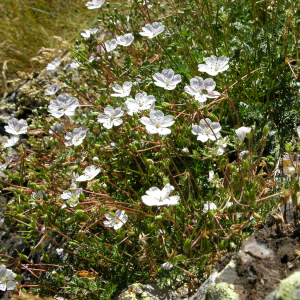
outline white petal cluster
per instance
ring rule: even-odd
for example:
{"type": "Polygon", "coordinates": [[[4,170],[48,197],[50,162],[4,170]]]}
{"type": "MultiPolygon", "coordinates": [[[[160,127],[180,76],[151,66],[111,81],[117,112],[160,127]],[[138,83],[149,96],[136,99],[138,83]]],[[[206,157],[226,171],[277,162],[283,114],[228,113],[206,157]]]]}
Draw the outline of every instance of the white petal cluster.
{"type": "Polygon", "coordinates": [[[178,75],[174,75],[174,71],[171,69],[166,69],[161,72],[163,73],[156,73],[153,75],[153,79],[155,80],[154,84],[157,86],[162,87],[167,90],[171,90],[175,89],[177,84],[182,81],[181,76],[182,75],[176,74],[178,75]]]}
{"type": "Polygon", "coordinates": [[[122,124],[123,122],[124,121],[120,118],[124,113],[120,106],[115,109],[113,107],[109,106],[104,109],[104,111],[105,115],[98,115],[97,119],[99,123],[103,123],[103,126],[108,129],[110,129],[114,126],[118,126],[122,124]]]}
{"type": "Polygon", "coordinates": [[[68,94],[62,94],[58,96],[56,100],[54,100],[50,101],[50,105],[48,107],[50,112],[53,117],[59,118],[63,116],[63,115],[72,116],[75,114],[76,109],[79,105],[78,99],[74,97],[71,98],[68,94]]]}
{"type": "Polygon", "coordinates": [[[228,63],[230,59],[225,56],[222,56],[218,58],[215,56],[213,55],[210,57],[205,58],[206,64],[199,64],[198,66],[198,70],[201,72],[205,72],[212,76],[214,76],[218,74],[220,72],[227,70],[229,67],[228,63]]]}
{"type": "Polygon", "coordinates": [[[134,38],[133,34],[132,33],[128,33],[122,36],[118,36],[116,37],[117,41],[118,44],[124,46],[128,46],[133,42],[134,38]]]}
{"type": "Polygon", "coordinates": [[[96,168],[93,164],[92,166],[89,166],[83,171],[83,175],[79,176],[76,180],[78,182],[88,181],[94,179],[94,177],[96,177],[101,170],[100,168],[96,168]]]}
{"type": "Polygon", "coordinates": [[[177,205],[180,199],[179,195],[171,196],[170,197],[170,193],[174,190],[174,187],[168,183],[165,186],[161,191],[158,187],[153,187],[146,191],[146,195],[142,196],[142,200],[146,205],[151,206],[173,205],[177,205]]]}
{"type": "Polygon", "coordinates": [[[78,128],[74,128],[72,132],[67,133],[66,137],[65,135],[65,140],[67,140],[64,144],[67,146],[72,146],[72,145],[76,146],[80,145],[83,141],[86,135],[86,133],[88,130],[89,129],[85,126],[82,126],[78,128]]]}
{"type": "Polygon", "coordinates": [[[3,148],[6,148],[14,146],[19,140],[19,136],[17,135],[12,135],[3,146],[5,147],[3,148]]]}
{"type": "Polygon", "coordinates": [[[59,85],[55,84],[54,84],[49,87],[45,89],[45,95],[50,96],[55,94],[62,88],[59,85]]]}
{"type": "Polygon", "coordinates": [[[135,97],[135,99],[131,98],[127,99],[125,103],[126,104],[125,109],[126,111],[127,109],[128,114],[132,116],[135,111],[137,113],[142,111],[145,110],[153,109],[156,101],[155,97],[151,95],[148,96],[145,92],[141,93],[137,93],[135,97]]]}
{"type": "Polygon", "coordinates": [[[58,58],[55,59],[47,65],[46,70],[46,71],[50,72],[55,70],[61,63],[60,59],[58,58]]]}
{"type": "Polygon", "coordinates": [[[95,9],[100,8],[105,1],[106,0],[93,0],[88,2],[84,5],[86,5],[88,9],[95,9]]]}
{"type": "Polygon", "coordinates": [[[173,264],[169,262],[167,262],[161,265],[162,269],[169,270],[173,268],[173,264]]]}
{"type": "Polygon", "coordinates": [[[81,33],[81,36],[85,38],[88,38],[92,35],[96,34],[98,30],[98,28],[93,28],[95,29],[91,29],[85,30],[85,31],[81,33]]]}
{"type": "Polygon", "coordinates": [[[155,22],[151,24],[147,24],[143,27],[142,28],[143,31],[139,33],[140,35],[145,36],[151,39],[155,37],[159,34],[163,32],[165,28],[165,26],[160,22],[155,22]]]}
{"type": "Polygon", "coordinates": [[[197,136],[197,140],[199,140],[202,142],[206,142],[207,140],[211,140],[213,141],[220,138],[221,136],[220,131],[222,127],[221,127],[220,123],[216,122],[212,122],[209,118],[204,119],[201,119],[199,125],[193,125],[192,128],[192,133],[197,136]]]}
{"type": "Polygon", "coordinates": [[[1,266],[0,264],[0,290],[2,291],[6,291],[6,290],[10,291],[16,289],[16,279],[15,281],[16,274],[10,270],[6,268],[6,266],[2,264],[1,266]]]}
{"type": "Polygon", "coordinates": [[[82,191],[82,189],[81,188],[77,188],[76,184],[72,183],[69,190],[65,190],[61,196],[62,199],[66,200],[64,204],[60,207],[63,209],[68,206],[73,207],[74,207],[78,204],[79,200],[80,194],[82,191]]]}
{"type": "Polygon", "coordinates": [[[129,95],[131,91],[132,86],[132,82],[124,82],[122,87],[118,84],[111,88],[116,92],[115,94],[111,94],[112,97],[125,97],[129,96],[129,95]]]}
{"type": "Polygon", "coordinates": [[[216,82],[212,79],[208,78],[204,80],[200,77],[195,77],[190,80],[190,86],[185,86],[184,91],[185,89],[185,92],[191,95],[195,96],[195,100],[199,101],[201,103],[205,102],[208,98],[215,98],[219,96],[220,94],[219,92],[215,91],[214,90],[216,86],[216,82]]]}
{"type": "Polygon", "coordinates": [[[113,51],[118,45],[117,41],[116,39],[112,39],[109,41],[107,41],[103,44],[105,44],[105,48],[107,52],[113,51]]]}
{"type": "Polygon", "coordinates": [[[120,228],[127,222],[128,218],[128,216],[126,215],[124,210],[117,210],[114,217],[108,214],[106,215],[106,219],[109,221],[105,221],[103,222],[106,227],[112,227],[116,230],[120,228]]]}
{"type": "Polygon", "coordinates": [[[72,61],[69,65],[70,70],[72,70],[77,69],[80,65],[80,63],[76,61],[72,61]]]}
{"type": "Polygon", "coordinates": [[[222,155],[225,151],[225,149],[227,145],[229,138],[227,137],[223,137],[225,138],[219,138],[221,139],[217,140],[216,144],[218,148],[217,149],[217,155],[222,155]]]}
{"type": "Polygon", "coordinates": [[[250,127],[245,127],[243,126],[241,127],[236,130],[236,135],[237,133],[238,138],[240,141],[244,141],[245,138],[247,134],[251,132],[252,128],[250,127]]]}
{"type": "Polygon", "coordinates": [[[19,120],[15,118],[13,118],[8,121],[8,125],[6,126],[4,126],[6,132],[11,134],[14,135],[19,135],[24,134],[27,132],[28,126],[26,120],[23,119],[19,120]]]}
{"type": "Polygon", "coordinates": [[[297,132],[299,139],[300,137],[300,126],[298,126],[297,128],[297,132]]]}
{"type": "Polygon", "coordinates": [[[65,125],[62,123],[58,123],[60,124],[56,124],[51,127],[48,132],[50,134],[57,134],[55,133],[60,134],[64,129],[65,125]]]}
{"type": "Polygon", "coordinates": [[[29,200],[29,204],[31,204],[33,206],[37,206],[37,204],[35,200],[43,199],[47,199],[48,195],[45,191],[40,190],[36,192],[33,192],[31,195],[31,199],[29,200]]]}
{"type": "Polygon", "coordinates": [[[0,171],[4,170],[13,159],[13,158],[12,154],[11,156],[6,156],[8,157],[4,158],[4,162],[6,163],[1,163],[0,161],[0,171]]]}
{"type": "Polygon", "coordinates": [[[217,207],[213,202],[209,201],[208,201],[204,204],[203,213],[206,213],[210,210],[216,210],[217,208],[217,207]]]}
{"type": "Polygon", "coordinates": [[[171,133],[171,131],[168,127],[169,127],[174,124],[173,116],[168,115],[166,116],[165,117],[163,112],[159,110],[154,110],[150,111],[150,118],[144,117],[141,118],[141,123],[146,126],[146,129],[148,133],[152,134],[157,133],[161,135],[166,135],[170,133],[171,133]]]}

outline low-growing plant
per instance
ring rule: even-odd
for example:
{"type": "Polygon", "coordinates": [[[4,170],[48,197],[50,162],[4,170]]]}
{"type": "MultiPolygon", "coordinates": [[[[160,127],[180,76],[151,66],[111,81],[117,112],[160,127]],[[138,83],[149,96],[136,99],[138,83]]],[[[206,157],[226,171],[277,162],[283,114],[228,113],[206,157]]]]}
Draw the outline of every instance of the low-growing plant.
{"type": "MultiPolygon", "coordinates": [[[[88,299],[108,299],[131,283],[155,281],[162,286],[180,286],[191,283],[196,278],[205,279],[218,259],[228,251],[235,251],[272,209],[291,197],[296,203],[299,186],[297,175],[284,182],[277,181],[274,174],[277,160],[286,140],[290,141],[295,134],[294,127],[299,119],[298,80],[298,8],[288,1],[275,3],[266,1],[169,1],[161,3],[136,1],[126,4],[126,14],[111,8],[109,3],[95,0],[86,5],[99,10],[99,25],[107,30],[107,39],[98,39],[97,32],[87,32],[70,49],[71,67],[62,64],[59,57],[47,66],[46,71],[61,81],[59,85],[47,87],[45,96],[49,104],[33,111],[34,116],[30,121],[11,119],[6,127],[7,132],[13,135],[4,147],[9,148],[16,144],[16,154],[2,154],[4,172],[8,178],[2,180],[3,194],[11,197],[5,213],[9,222],[16,222],[25,241],[31,245],[31,254],[27,257],[21,255],[18,263],[21,269],[32,273],[38,293],[50,295],[59,294],[67,298],[88,299]],[[36,252],[43,253],[44,264],[37,269],[29,258],[36,252]],[[25,132],[29,137],[25,140],[18,137],[25,132]]],[[[286,144],[287,151],[292,152],[296,144],[286,144]]]]}

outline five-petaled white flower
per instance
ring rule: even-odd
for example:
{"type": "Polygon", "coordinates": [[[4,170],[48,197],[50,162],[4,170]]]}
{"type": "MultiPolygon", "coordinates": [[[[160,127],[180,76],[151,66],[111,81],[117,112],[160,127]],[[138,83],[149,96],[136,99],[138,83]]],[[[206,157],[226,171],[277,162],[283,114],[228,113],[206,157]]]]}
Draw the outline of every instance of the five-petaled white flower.
{"type": "Polygon", "coordinates": [[[55,84],[54,84],[49,87],[45,89],[45,95],[50,96],[55,94],[62,88],[59,85],[55,84]]]}
{"type": "Polygon", "coordinates": [[[47,71],[54,71],[61,63],[60,59],[59,58],[55,58],[54,60],[47,65],[46,70],[47,71]]]}
{"type": "Polygon", "coordinates": [[[94,179],[94,177],[96,177],[101,170],[100,168],[96,168],[93,164],[92,166],[89,166],[83,171],[83,175],[79,176],[76,180],[78,182],[88,181],[94,179]]]}
{"type": "Polygon", "coordinates": [[[99,123],[103,123],[103,126],[108,129],[110,129],[114,126],[118,126],[122,124],[123,122],[124,121],[120,118],[124,113],[120,106],[115,109],[112,108],[114,107],[109,106],[104,109],[104,111],[105,115],[98,115],[97,119],[99,123]]]}
{"type": "Polygon", "coordinates": [[[19,140],[19,136],[17,135],[12,135],[3,146],[5,147],[3,148],[6,148],[14,146],[19,140]]]}
{"type": "Polygon", "coordinates": [[[69,95],[65,94],[61,94],[54,100],[50,101],[50,105],[48,107],[53,117],[61,118],[64,114],[68,116],[73,116],[75,113],[76,108],[80,105],[79,104],[78,99],[74,97],[71,98],[69,95]]]}
{"type": "Polygon", "coordinates": [[[229,138],[227,137],[223,137],[225,138],[220,138],[216,143],[218,148],[217,149],[217,155],[222,155],[225,151],[225,149],[227,145],[229,138]]]}
{"type": "Polygon", "coordinates": [[[131,98],[127,99],[125,103],[126,105],[125,110],[127,110],[128,114],[132,116],[134,112],[139,112],[145,110],[152,109],[156,100],[154,96],[150,95],[149,96],[144,92],[142,93],[137,93],[135,97],[135,99],[131,98]]]}
{"type": "Polygon", "coordinates": [[[98,29],[99,28],[93,28],[95,29],[91,29],[85,30],[85,31],[81,33],[81,36],[85,38],[88,38],[92,35],[97,33],[98,29]]]}
{"type": "Polygon", "coordinates": [[[214,76],[218,74],[220,72],[227,70],[229,67],[228,62],[229,60],[230,59],[225,56],[222,56],[218,58],[215,56],[213,55],[210,57],[205,58],[206,64],[199,64],[198,66],[198,70],[201,72],[205,72],[212,76],[214,76]]]}
{"type": "Polygon", "coordinates": [[[172,187],[168,182],[162,190],[156,187],[152,187],[148,190],[146,192],[147,195],[142,196],[142,200],[146,205],[151,206],[173,205],[177,205],[180,199],[181,198],[177,195],[173,196],[170,196],[170,194],[174,189],[173,185],[172,187]]]}
{"type": "Polygon", "coordinates": [[[85,5],[86,5],[88,9],[95,9],[100,8],[105,1],[106,0],[93,0],[91,1],[86,3],[85,5]]]}
{"type": "Polygon", "coordinates": [[[74,128],[72,132],[67,133],[66,137],[65,135],[65,140],[67,140],[65,143],[66,146],[72,146],[72,145],[76,146],[80,145],[83,141],[86,135],[86,133],[88,130],[89,129],[85,126],[82,126],[78,128],[74,128]]]}
{"type": "Polygon", "coordinates": [[[169,262],[167,262],[161,265],[162,269],[169,270],[173,268],[173,264],[169,262]]]}
{"type": "Polygon", "coordinates": [[[163,73],[156,73],[153,75],[153,79],[155,80],[154,84],[167,90],[172,90],[176,88],[176,86],[182,79],[181,80],[181,75],[177,74],[178,75],[174,75],[174,71],[171,69],[166,69],[161,72],[163,73]]]}
{"type": "Polygon", "coordinates": [[[69,190],[65,190],[61,196],[62,199],[66,200],[62,206],[60,207],[63,209],[68,206],[73,207],[74,207],[78,204],[79,200],[80,194],[82,190],[81,188],[77,188],[77,185],[73,183],[72,183],[69,190]]]}
{"type": "Polygon", "coordinates": [[[212,122],[209,118],[204,119],[201,119],[199,125],[193,125],[192,128],[192,133],[197,136],[197,140],[199,140],[203,142],[205,142],[209,139],[214,141],[215,140],[220,138],[221,136],[220,131],[222,127],[221,127],[220,123],[216,122],[212,122]]]}
{"type": "Polygon", "coordinates": [[[131,91],[132,86],[132,82],[124,82],[122,87],[118,84],[111,88],[116,92],[115,94],[111,94],[112,97],[125,97],[129,96],[129,95],[131,91]]]}
{"type": "Polygon", "coordinates": [[[6,268],[6,266],[2,264],[0,267],[0,290],[2,291],[6,291],[6,290],[10,291],[16,289],[16,279],[15,281],[16,274],[10,270],[6,268]]]}
{"type": "Polygon", "coordinates": [[[251,132],[252,128],[250,127],[245,127],[243,126],[241,127],[236,130],[236,135],[237,133],[238,138],[240,141],[244,141],[245,138],[247,134],[251,132]]]}
{"type": "Polygon", "coordinates": [[[112,227],[116,230],[120,228],[127,222],[128,218],[129,217],[125,214],[125,210],[117,210],[114,217],[109,214],[106,215],[106,219],[109,221],[105,221],[103,222],[106,227],[112,227]]]}
{"type": "Polygon", "coordinates": [[[156,37],[159,34],[164,31],[165,27],[161,22],[155,22],[151,24],[147,24],[143,27],[142,28],[143,31],[139,33],[140,35],[145,36],[151,39],[152,38],[156,37]]]}
{"type": "Polygon", "coordinates": [[[19,120],[15,118],[13,118],[8,121],[8,126],[4,126],[6,132],[11,134],[13,135],[17,135],[24,134],[27,132],[28,126],[26,120],[23,119],[19,120]]]}
{"type": "Polygon", "coordinates": [[[213,210],[217,209],[217,207],[213,202],[209,201],[208,201],[204,204],[203,213],[207,213],[209,210],[213,210]]]}
{"type": "Polygon", "coordinates": [[[184,88],[185,92],[191,95],[195,95],[195,100],[199,101],[201,103],[205,102],[208,98],[215,98],[219,96],[220,94],[219,92],[215,91],[214,90],[216,86],[216,84],[214,80],[210,78],[208,78],[204,80],[200,77],[195,77],[190,80],[190,86],[185,86],[184,88]]]}
{"type": "Polygon", "coordinates": [[[107,41],[104,43],[106,51],[109,52],[114,50],[118,45],[117,41],[116,39],[112,39],[109,41],[107,41]]]}
{"type": "Polygon", "coordinates": [[[133,42],[134,38],[133,34],[132,33],[128,33],[122,36],[118,36],[116,37],[117,41],[118,44],[124,46],[128,46],[133,42]]]}
{"type": "Polygon", "coordinates": [[[168,115],[166,116],[165,117],[163,112],[159,110],[153,110],[151,111],[150,112],[150,118],[144,117],[140,118],[141,123],[145,125],[146,127],[147,132],[151,134],[157,133],[161,135],[166,135],[170,133],[171,133],[171,131],[168,127],[174,124],[173,116],[168,115]]]}

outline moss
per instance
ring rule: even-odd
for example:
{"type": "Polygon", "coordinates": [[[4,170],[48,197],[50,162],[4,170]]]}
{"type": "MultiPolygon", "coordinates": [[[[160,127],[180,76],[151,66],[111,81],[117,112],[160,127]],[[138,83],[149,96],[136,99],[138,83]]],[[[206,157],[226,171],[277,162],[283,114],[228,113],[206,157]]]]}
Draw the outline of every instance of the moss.
{"type": "Polygon", "coordinates": [[[225,283],[226,282],[221,282],[223,283],[216,283],[218,284],[212,283],[208,290],[206,297],[207,300],[239,300],[239,296],[234,290],[234,285],[225,283]]]}

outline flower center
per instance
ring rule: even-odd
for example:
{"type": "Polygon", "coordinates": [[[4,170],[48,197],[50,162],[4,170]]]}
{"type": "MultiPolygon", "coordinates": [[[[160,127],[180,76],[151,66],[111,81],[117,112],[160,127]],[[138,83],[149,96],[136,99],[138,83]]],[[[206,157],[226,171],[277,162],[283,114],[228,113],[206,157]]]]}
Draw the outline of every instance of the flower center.
{"type": "Polygon", "coordinates": [[[63,106],[63,110],[66,111],[67,109],[67,107],[65,106],[63,106]]]}
{"type": "Polygon", "coordinates": [[[156,123],[155,126],[156,128],[160,128],[160,123],[156,123]]]}

